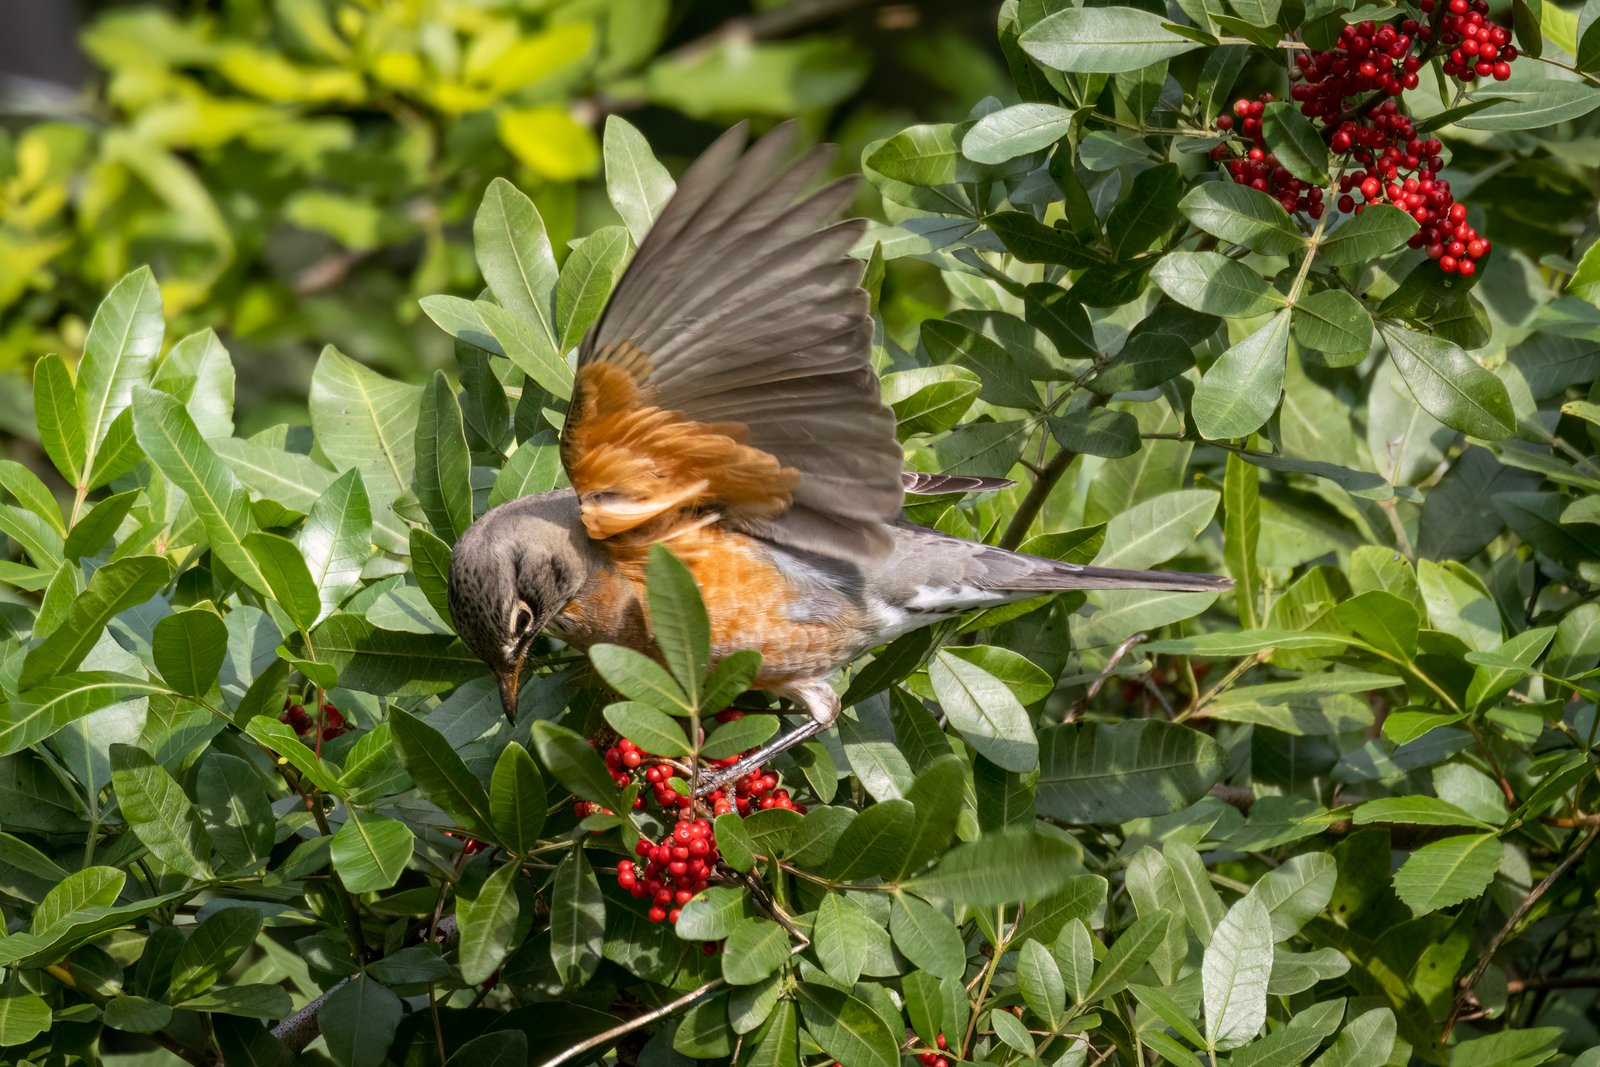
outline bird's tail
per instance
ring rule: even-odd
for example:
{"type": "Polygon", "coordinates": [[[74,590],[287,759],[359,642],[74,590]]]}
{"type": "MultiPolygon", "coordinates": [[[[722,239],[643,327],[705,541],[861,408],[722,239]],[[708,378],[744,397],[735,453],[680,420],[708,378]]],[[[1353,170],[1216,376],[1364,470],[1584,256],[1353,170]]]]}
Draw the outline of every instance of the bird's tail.
{"type": "Polygon", "coordinates": [[[1234,586],[1232,579],[1218,575],[1151,570],[1135,570],[1075,564],[992,548],[983,558],[987,571],[985,585],[1016,592],[1070,590],[1144,589],[1185,592],[1224,591],[1234,586]]]}

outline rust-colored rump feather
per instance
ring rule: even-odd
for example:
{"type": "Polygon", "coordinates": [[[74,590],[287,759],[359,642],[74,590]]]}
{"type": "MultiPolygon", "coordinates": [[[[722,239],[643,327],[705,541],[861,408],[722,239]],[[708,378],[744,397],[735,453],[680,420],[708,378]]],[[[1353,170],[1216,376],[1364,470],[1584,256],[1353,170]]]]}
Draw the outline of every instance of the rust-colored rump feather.
{"type": "Polygon", "coordinates": [[[643,353],[628,345],[617,357],[586,364],[578,373],[573,403],[562,439],[562,459],[580,499],[584,524],[590,536],[601,541],[627,534],[630,544],[668,539],[715,511],[720,518],[771,519],[789,508],[800,475],[768,453],[745,444],[749,432],[742,423],[699,423],[651,404],[638,379],[650,367],[643,353]]]}

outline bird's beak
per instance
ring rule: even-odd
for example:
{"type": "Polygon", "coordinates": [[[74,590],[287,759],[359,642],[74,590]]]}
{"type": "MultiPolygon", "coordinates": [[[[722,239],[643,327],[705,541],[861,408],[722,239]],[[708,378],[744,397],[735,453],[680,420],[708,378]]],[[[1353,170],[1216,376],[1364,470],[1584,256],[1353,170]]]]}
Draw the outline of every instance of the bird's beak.
{"type": "Polygon", "coordinates": [[[499,684],[504,712],[509,722],[515,724],[518,705],[518,695],[520,684],[521,659],[519,658],[506,672],[499,675],[499,684]]]}

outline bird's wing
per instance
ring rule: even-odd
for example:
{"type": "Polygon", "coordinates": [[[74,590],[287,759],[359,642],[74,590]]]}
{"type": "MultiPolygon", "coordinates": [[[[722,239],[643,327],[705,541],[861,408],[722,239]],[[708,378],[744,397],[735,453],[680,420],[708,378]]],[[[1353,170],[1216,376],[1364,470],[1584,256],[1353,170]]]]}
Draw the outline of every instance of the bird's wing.
{"type": "Polygon", "coordinates": [[[745,150],[742,124],[721,137],[689,168],[579,349],[577,381],[561,444],[563,462],[582,503],[584,524],[595,539],[658,540],[705,522],[720,522],[797,548],[840,558],[876,558],[891,546],[886,528],[900,513],[902,452],[869,359],[872,328],[861,263],[845,255],[863,231],[862,220],[835,221],[850,196],[850,183],[836,182],[808,195],[806,189],[827,164],[828,150],[820,147],[786,163],[795,128],[790,123],[745,150]]]}

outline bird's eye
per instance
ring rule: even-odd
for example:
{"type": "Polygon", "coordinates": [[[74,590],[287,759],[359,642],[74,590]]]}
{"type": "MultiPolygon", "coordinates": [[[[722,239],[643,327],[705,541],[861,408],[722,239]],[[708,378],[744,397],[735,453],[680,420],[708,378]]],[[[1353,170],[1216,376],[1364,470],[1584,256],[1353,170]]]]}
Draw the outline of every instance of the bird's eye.
{"type": "Polygon", "coordinates": [[[525,608],[519,606],[514,613],[512,623],[512,632],[519,635],[525,632],[532,623],[532,613],[525,608]]]}

